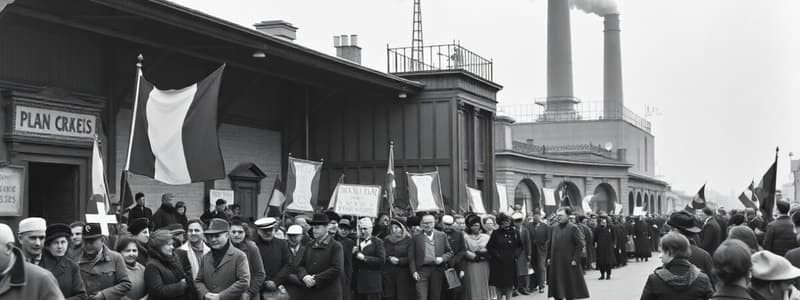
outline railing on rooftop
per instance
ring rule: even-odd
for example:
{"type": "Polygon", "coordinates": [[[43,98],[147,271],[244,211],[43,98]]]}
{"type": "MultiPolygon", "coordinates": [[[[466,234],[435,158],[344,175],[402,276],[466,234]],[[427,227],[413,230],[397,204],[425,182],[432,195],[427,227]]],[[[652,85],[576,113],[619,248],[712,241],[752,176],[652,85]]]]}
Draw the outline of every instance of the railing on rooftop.
{"type": "Polygon", "coordinates": [[[587,153],[594,153],[610,159],[619,159],[614,152],[607,150],[599,145],[589,144],[565,145],[556,145],[552,146],[542,145],[537,145],[525,142],[513,141],[512,144],[512,150],[522,153],[531,154],[564,154],[587,153]]]}
{"type": "Polygon", "coordinates": [[[413,51],[412,47],[387,48],[387,73],[404,73],[434,71],[451,70],[463,70],[483,79],[490,81],[493,79],[493,60],[485,58],[461,46],[459,42],[454,41],[452,44],[430,45],[422,47],[421,57],[415,57],[412,53],[413,51]]]}
{"type": "Polygon", "coordinates": [[[651,132],[651,123],[646,119],[642,117],[625,107],[621,107],[610,112],[606,113],[603,102],[583,102],[574,104],[574,110],[563,110],[563,109],[547,111],[546,102],[542,100],[535,103],[537,104],[524,104],[498,105],[498,111],[514,118],[516,122],[552,122],[575,121],[612,120],[623,120],[647,132],[651,132]]]}

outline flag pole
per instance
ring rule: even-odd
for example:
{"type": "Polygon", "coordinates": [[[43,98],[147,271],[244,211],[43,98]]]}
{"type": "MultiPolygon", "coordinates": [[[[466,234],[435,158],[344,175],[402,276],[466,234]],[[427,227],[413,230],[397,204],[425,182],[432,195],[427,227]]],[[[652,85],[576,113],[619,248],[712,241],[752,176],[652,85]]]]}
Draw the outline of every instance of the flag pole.
{"type": "MultiPolygon", "coordinates": [[[[131,153],[136,123],[140,88],[141,84],[143,55],[141,53],[137,56],[136,71],[135,88],[133,108],[130,130],[129,131],[129,139],[127,148],[125,165],[122,173],[129,172],[130,162],[130,153],[131,153]]],[[[120,195],[124,194],[124,190],[127,183],[127,176],[123,175],[123,181],[120,187],[120,195]]],[[[123,202],[123,197],[120,197],[120,202],[123,202]]],[[[135,201],[132,203],[135,204],[135,201]]]]}

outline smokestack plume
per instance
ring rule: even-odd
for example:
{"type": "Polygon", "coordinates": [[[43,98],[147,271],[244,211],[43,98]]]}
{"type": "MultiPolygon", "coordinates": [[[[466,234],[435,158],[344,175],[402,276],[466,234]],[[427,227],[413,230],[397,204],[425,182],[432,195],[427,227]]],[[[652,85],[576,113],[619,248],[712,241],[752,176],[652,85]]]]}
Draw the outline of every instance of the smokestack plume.
{"type": "Polygon", "coordinates": [[[575,8],[583,11],[590,14],[595,14],[599,16],[604,16],[614,14],[619,14],[618,6],[616,0],[569,0],[571,6],[575,8]]]}
{"type": "Polygon", "coordinates": [[[619,118],[622,116],[623,104],[623,92],[621,58],[620,33],[619,14],[610,14],[604,16],[604,119],[611,119],[619,118]]]}
{"type": "Polygon", "coordinates": [[[559,118],[565,117],[563,112],[567,112],[567,115],[574,113],[574,105],[577,101],[573,94],[572,68],[571,51],[571,34],[569,8],[569,3],[565,0],[548,0],[547,54],[547,95],[545,116],[549,118],[552,116],[559,118]]]}

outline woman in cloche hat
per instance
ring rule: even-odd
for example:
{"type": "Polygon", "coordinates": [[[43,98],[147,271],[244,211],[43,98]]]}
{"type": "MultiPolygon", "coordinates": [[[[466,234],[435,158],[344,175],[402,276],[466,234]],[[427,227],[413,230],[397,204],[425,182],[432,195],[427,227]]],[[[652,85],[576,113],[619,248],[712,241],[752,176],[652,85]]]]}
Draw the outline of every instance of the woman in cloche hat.
{"type": "Polygon", "coordinates": [[[88,297],[83,283],[79,266],[65,255],[69,247],[69,241],[71,234],[71,230],[69,226],[65,224],[50,224],[46,229],[45,247],[40,264],[41,267],[51,272],[55,277],[58,283],[60,289],[65,298],[69,300],[83,299],[88,297]]]}

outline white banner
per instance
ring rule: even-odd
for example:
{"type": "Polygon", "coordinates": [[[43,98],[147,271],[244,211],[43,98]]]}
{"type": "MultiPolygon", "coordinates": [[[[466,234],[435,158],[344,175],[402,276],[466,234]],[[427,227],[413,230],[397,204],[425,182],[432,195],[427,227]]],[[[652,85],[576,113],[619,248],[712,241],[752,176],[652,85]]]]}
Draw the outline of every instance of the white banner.
{"type": "Polygon", "coordinates": [[[506,187],[504,184],[497,183],[496,186],[498,197],[499,203],[498,212],[509,212],[509,207],[511,207],[508,202],[506,187]]]}
{"type": "Polygon", "coordinates": [[[474,188],[468,187],[467,188],[471,202],[472,212],[479,214],[486,214],[486,211],[483,204],[482,197],[482,192],[479,190],[474,188]]]}
{"type": "Polygon", "coordinates": [[[422,174],[420,175],[411,175],[410,177],[416,187],[416,193],[418,204],[416,211],[436,211],[441,210],[436,203],[434,196],[432,192],[433,190],[432,186],[434,177],[426,174],[422,174]]]}
{"type": "Polygon", "coordinates": [[[293,189],[288,189],[286,190],[292,194],[286,196],[291,198],[292,202],[286,207],[286,210],[294,211],[313,212],[314,209],[311,203],[312,198],[315,196],[315,192],[311,188],[315,186],[314,182],[318,175],[318,169],[321,168],[321,164],[297,159],[290,160],[290,162],[293,166],[294,182],[290,181],[290,187],[293,182],[293,189]]]}
{"type": "Polygon", "coordinates": [[[4,166],[0,168],[0,216],[22,216],[22,190],[24,186],[24,170],[22,167],[12,166],[4,166]]]}
{"type": "Polygon", "coordinates": [[[378,216],[380,199],[382,198],[382,186],[372,185],[338,184],[336,188],[336,203],[334,209],[335,212],[341,215],[345,215],[367,217],[371,217],[375,218],[378,216]]]}
{"type": "Polygon", "coordinates": [[[636,216],[641,216],[646,214],[643,207],[641,206],[636,206],[635,208],[634,206],[633,215],[636,216]]]}
{"type": "Polygon", "coordinates": [[[547,188],[543,188],[544,197],[546,206],[556,206],[557,204],[555,197],[555,190],[553,189],[547,188]]]}

